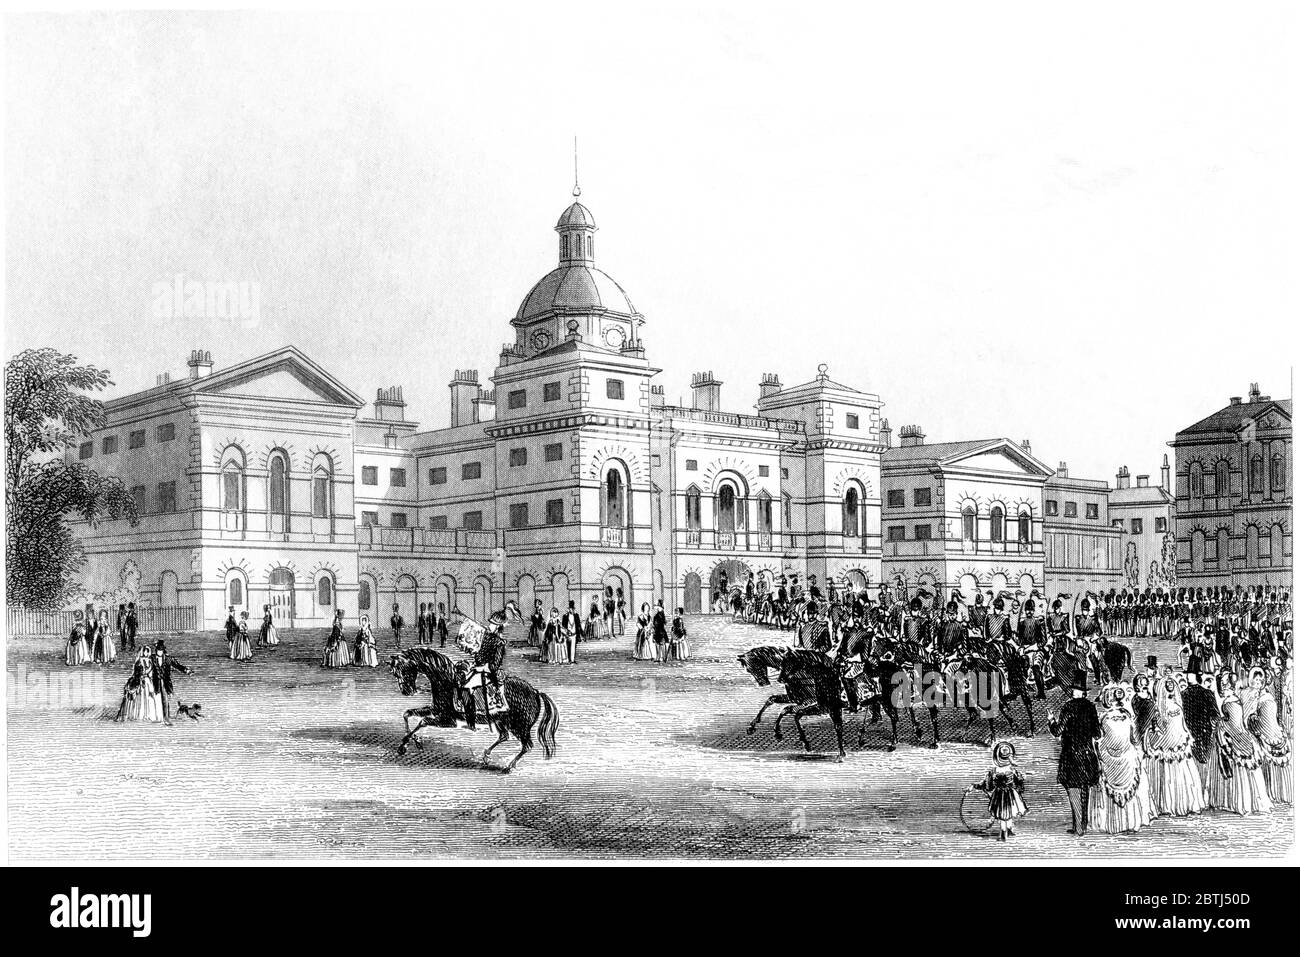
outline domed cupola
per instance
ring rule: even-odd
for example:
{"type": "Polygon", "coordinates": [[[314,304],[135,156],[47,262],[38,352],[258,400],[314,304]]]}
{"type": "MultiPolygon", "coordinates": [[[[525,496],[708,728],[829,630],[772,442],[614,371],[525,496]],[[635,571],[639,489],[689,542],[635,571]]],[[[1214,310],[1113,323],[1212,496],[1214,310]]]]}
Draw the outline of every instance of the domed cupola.
{"type": "Polygon", "coordinates": [[[574,202],[562,214],[555,228],[559,236],[559,260],[561,265],[594,265],[594,233],[598,228],[589,210],[579,202],[574,202]]]}

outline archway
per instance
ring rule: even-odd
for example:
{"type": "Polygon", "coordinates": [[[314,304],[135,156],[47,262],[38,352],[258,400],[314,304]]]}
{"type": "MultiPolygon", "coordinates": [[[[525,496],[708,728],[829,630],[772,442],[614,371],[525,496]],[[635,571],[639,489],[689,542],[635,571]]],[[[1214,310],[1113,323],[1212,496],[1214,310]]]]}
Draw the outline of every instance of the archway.
{"type": "Polygon", "coordinates": [[[175,607],[178,603],[178,576],[173,572],[169,570],[162,572],[160,578],[160,606],[165,607],[175,607]]]}
{"type": "Polygon", "coordinates": [[[722,592],[724,600],[728,597],[731,591],[736,588],[743,589],[751,569],[746,563],[733,559],[720,561],[711,572],[709,592],[711,601],[714,593],[722,592]]]}
{"type": "MultiPolygon", "coordinates": [[[[398,610],[404,620],[407,632],[416,629],[416,618],[418,610],[418,592],[417,583],[412,575],[400,575],[396,582],[393,603],[398,606],[398,610]]],[[[389,608],[383,617],[382,624],[387,627],[393,610],[389,608]]]]}
{"type": "Polygon", "coordinates": [[[699,614],[701,610],[701,590],[702,586],[700,576],[694,572],[689,572],[684,576],[683,583],[682,606],[687,614],[699,614]]]}
{"type": "Polygon", "coordinates": [[[847,571],[844,576],[853,592],[857,594],[865,590],[869,587],[869,582],[867,576],[861,571],[856,569],[847,571]]]}
{"type": "Polygon", "coordinates": [[[492,582],[488,579],[481,577],[474,582],[474,603],[473,616],[476,621],[482,623],[486,622],[488,617],[491,613],[492,591],[492,582]]]}
{"type": "Polygon", "coordinates": [[[535,580],[531,575],[525,574],[520,576],[517,583],[517,601],[521,614],[527,619],[532,615],[536,598],[535,580]]]}
{"type": "Polygon", "coordinates": [[[630,617],[635,617],[637,606],[635,601],[630,574],[624,568],[615,566],[606,570],[601,578],[602,594],[605,587],[613,588],[616,603],[619,588],[623,589],[623,595],[626,602],[626,608],[630,617]]]}
{"type": "Polygon", "coordinates": [[[977,577],[971,573],[967,573],[960,576],[958,580],[958,587],[963,598],[969,603],[973,604],[974,600],[980,593],[979,585],[977,577]]]}
{"type": "Polygon", "coordinates": [[[373,576],[366,574],[360,574],[358,580],[357,614],[368,614],[373,625],[378,611],[376,600],[378,593],[377,583],[373,576]]]}
{"type": "Polygon", "coordinates": [[[247,578],[243,571],[233,567],[227,571],[225,577],[225,601],[227,608],[233,607],[236,615],[249,610],[250,596],[249,598],[247,578]]]}
{"type": "Polygon", "coordinates": [[[563,615],[567,610],[570,599],[571,601],[568,575],[564,573],[556,573],[551,576],[552,598],[552,605],[563,615]]]}
{"type": "Polygon", "coordinates": [[[272,618],[276,628],[293,627],[296,614],[296,600],[293,571],[283,567],[277,567],[271,571],[268,580],[268,603],[271,607],[272,618]]]}
{"type": "Polygon", "coordinates": [[[451,577],[444,574],[438,581],[435,591],[435,609],[441,616],[449,618],[455,612],[456,581],[451,577]]]}

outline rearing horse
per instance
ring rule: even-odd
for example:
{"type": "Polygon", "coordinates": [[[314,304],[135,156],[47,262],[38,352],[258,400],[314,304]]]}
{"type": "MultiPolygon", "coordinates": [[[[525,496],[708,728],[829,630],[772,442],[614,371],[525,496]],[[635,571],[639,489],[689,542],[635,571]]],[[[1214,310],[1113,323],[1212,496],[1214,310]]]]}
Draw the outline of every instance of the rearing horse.
{"type": "MultiPolygon", "coordinates": [[[[416,734],[425,727],[457,727],[456,701],[463,694],[461,669],[450,658],[431,648],[416,646],[391,656],[389,660],[390,671],[399,681],[399,691],[407,697],[415,693],[420,675],[429,680],[433,704],[422,708],[409,709],[402,715],[406,734],[398,748],[398,754],[404,754],[408,742],[414,740],[417,748],[424,748],[416,734]],[[410,723],[411,717],[419,719],[413,729],[410,723]]],[[[556,751],[555,736],[559,723],[558,709],[552,699],[521,678],[506,674],[501,681],[508,710],[498,715],[485,715],[484,720],[498,732],[500,738],[483,752],[482,759],[486,765],[490,753],[512,735],[521,742],[521,750],[502,771],[508,774],[533,747],[532,730],[535,724],[545,758],[550,759],[556,751]]]]}

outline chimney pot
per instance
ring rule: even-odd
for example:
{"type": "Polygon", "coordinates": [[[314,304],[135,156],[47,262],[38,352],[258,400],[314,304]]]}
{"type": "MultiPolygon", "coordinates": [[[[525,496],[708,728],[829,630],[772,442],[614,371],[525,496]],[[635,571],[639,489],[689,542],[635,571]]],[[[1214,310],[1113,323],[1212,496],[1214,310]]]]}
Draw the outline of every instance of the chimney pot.
{"type": "Polygon", "coordinates": [[[211,373],[213,365],[210,351],[192,350],[187,364],[190,378],[197,379],[205,377],[211,373]]]}
{"type": "Polygon", "coordinates": [[[722,383],[714,377],[712,371],[692,374],[693,407],[698,410],[709,411],[720,411],[720,388],[722,383]]]}
{"type": "Polygon", "coordinates": [[[899,433],[901,447],[912,447],[919,446],[924,444],[925,433],[921,427],[917,425],[907,425],[900,428],[899,433]]]}

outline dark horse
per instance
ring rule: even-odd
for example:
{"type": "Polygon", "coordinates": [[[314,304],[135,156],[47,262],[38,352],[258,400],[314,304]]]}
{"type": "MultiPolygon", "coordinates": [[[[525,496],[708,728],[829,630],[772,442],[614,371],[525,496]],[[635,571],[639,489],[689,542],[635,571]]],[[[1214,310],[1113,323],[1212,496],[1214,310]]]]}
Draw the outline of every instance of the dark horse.
{"type": "Polygon", "coordinates": [[[752,735],[767,708],[774,704],[786,705],[777,717],[774,734],[776,740],[782,740],[780,725],[786,714],[792,714],[797,731],[806,751],[811,751],[811,745],[802,726],[801,717],[828,713],[834,726],[838,745],[838,762],[845,759],[843,736],[843,685],[837,664],[821,652],[780,646],[760,646],[739,655],[738,660],[743,669],[753,677],[759,686],[770,686],[769,671],[778,671],[778,682],[785,686],[785,693],[771,695],[748,726],[747,733],[752,735]]]}
{"type": "MultiPolygon", "coordinates": [[[[450,658],[431,648],[416,646],[391,656],[389,662],[391,672],[399,679],[399,690],[407,697],[415,693],[419,676],[425,677],[430,683],[432,698],[431,706],[407,710],[403,716],[406,734],[398,748],[398,754],[404,754],[408,742],[413,740],[418,748],[424,748],[416,734],[424,727],[457,727],[456,701],[467,692],[462,689],[463,671],[450,658]],[[420,719],[413,728],[410,723],[412,718],[420,719]]],[[[537,724],[538,736],[546,758],[551,758],[555,752],[555,736],[559,722],[558,710],[552,699],[522,678],[505,675],[502,683],[508,711],[496,716],[488,716],[486,720],[499,734],[499,739],[484,751],[482,759],[485,764],[491,752],[513,734],[521,743],[522,749],[502,771],[508,774],[524,755],[533,748],[532,729],[537,724]]]]}

